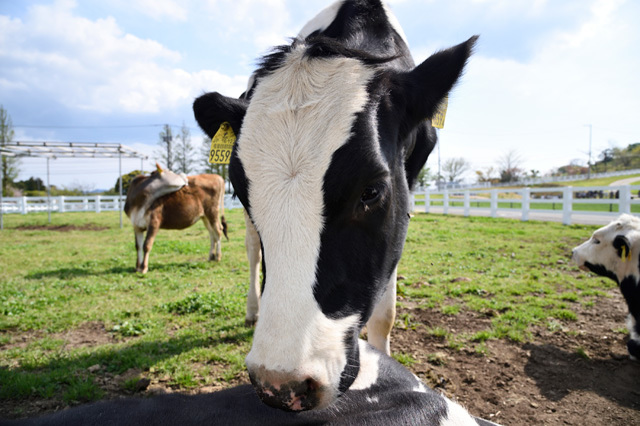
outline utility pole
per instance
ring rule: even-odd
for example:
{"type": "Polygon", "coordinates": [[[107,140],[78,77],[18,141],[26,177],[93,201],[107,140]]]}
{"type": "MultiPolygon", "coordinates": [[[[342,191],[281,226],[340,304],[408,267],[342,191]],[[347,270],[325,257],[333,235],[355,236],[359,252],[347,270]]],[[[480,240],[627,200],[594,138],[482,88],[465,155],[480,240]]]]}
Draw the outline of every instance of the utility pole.
{"type": "Polygon", "coordinates": [[[589,128],[589,138],[588,165],[588,179],[592,178],[591,177],[591,168],[592,148],[592,124],[588,124],[584,126],[589,128]]]}
{"type": "Polygon", "coordinates": [[[437,185],[437,189],[439,190],[443,189],[441,187],[441,166],[440,147],[440,142],[439,138],[437,142],[438,152],[438,168],[437,185]]]}

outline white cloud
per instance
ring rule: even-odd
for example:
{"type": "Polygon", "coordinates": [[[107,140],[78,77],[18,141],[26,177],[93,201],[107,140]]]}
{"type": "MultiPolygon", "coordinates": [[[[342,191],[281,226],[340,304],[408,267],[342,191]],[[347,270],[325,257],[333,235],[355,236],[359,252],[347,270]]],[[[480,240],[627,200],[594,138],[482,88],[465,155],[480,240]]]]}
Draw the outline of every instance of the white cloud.
{"type": "Polygon", "coordinates": [[[228,40],[235,38],[248,39],[262,52],[272,47],[287,42],[287,37],[295,36],[304,23],[296,23],[292,25],[287,0],[262,0],[258,2],[251,0],[208,0],[207,6],[212,19],[219,28],[223,28],[228,40]]]}
{"type": "Polygon", "coordinates": [[[24,21],[0,16],[0,61],[6,65],[0,73],[0,89],[19,94],[23,92],[54,98],[67,107],[104,112],[153,113],[189,102],[205,88],[239,94],[243,92],[246,76],[229,77],[212,71],[187,72],[175,66],[181,62],[181,55],[152,40],[140,38],[124,32],[112,17],[92,20],[74,15],[75,2],[59,1],[52,5],[31,7],[24,21]]]}
{"type": "Polygon", "coordinates": [[[537,44],[539,48],[527,62],[487,57],[482,54],[482,37],[476,54],[472,58],[461,84],[453,93],[449,109],[446,128],[441,133],[443,158],[463,155],[474,163],[475,170],[497,164],[496,160],[506,152],[514,149],[522,155],[526,169],[536,168],[544,172],[578,158],[586,163],[588,147],[588,130],[584,124],[593,124],[593,159],[614,138],[622,146],[638,141],[640,133],[635,115],[640,109],[640,87],[637,83],[636,70],[640,69],[640,56],[633,54],[638,40],[638,32],[633,23],[633,18],[620,2],[595,1],[589,19],[572,31],[566,31],[548,36],[537,44]]]}
{"type": "Polygon", "coordinates": [[[149,16],[156,20],[160,20],[164,19],[180,21],[186,21],[188,17],[188,12],[184,7],[173,0],[135,0],[133,3],[137,10],[144,14],[149,16]]]}

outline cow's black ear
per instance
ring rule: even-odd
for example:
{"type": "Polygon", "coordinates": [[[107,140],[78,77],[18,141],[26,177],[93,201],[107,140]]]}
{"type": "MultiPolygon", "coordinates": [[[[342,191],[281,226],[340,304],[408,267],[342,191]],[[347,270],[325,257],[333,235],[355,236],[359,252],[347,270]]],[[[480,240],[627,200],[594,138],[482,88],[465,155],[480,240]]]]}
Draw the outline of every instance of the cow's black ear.
{"type": "Polygon", "coordinates": [[[212,92],[198,97],[194,102],[193,107],[195,118],[201,128],[209,137],[213,137],[223,122],[229,122],[236,135],[238,134],[244,118],[248,105],[248,101],[224,96],[216,92],[212,92]]]}
{"type": "Polygon", "coordinates": [[[624,261],[631,260],[631,246],[629,241],[626,236],[622,235],[617,235],[613,241],[613,245],[616,250],[619,257],[624,261]]]}
{"type": "Polygon", "coordinates": [[[400,92],[395,99],[402,104],[405,117],[405,124],[409,129],[413,128],[424,119],[431,119],[440,104],[455,84],[461,75],[465,65],[479,36],[474,36],[465,42],[445,50],[435,53],[411,71],[400,76],[399,88],[400,92]]]}

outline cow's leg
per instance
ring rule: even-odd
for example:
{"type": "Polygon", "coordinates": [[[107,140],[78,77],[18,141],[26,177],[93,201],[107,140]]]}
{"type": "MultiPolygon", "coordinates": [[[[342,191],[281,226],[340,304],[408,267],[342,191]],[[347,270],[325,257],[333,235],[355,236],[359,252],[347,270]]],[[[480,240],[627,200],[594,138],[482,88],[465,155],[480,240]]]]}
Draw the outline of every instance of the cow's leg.
{"type": "Polygon", "coordinates": [[[156,236],[159,230],[159,226],[149,225],[147,229],[147,234],[143,246],[143,259],[141,264],[139,268],[137,272],[146,273],[148,270],[149,255],[153,245],[156,236]]]}
{"type": "MultiPolygon", "coordinates": [[[[210,234],[211,245],[210,249],[209,258],[210,261],[221,261],[221,238],[222,232],[220,223],[216,221],[212,224],[211,218],[203,217],[203,221],[210,234]]],[[[213,219],[217,218],[217,211],[215,215],[213,219]]]]}
{"type": "Polygon", "coordinates": [[[640,325],[634,315],[630,313],[627,318],[627,326],[630,333],[630,339],[627,343],[627,346],[630,357],[633,360],[640,360],[640,325]]]}
{"type": "Polygon", "coordinates": [[[250,272],[250,280],[247,298],[247,305],[245,321],[245,326],[253,326],[257,322],[259,314],[259,309],[261,286],[259,281],[260,271],[260,265],[262,256],[259,236],[255,227],[245,211],[245,221],[246,227],[245,244],[250,272]]]}
{"type": "Polygon", "coordinates": [[[388,283],[383,295],[374,308],[372,315],[367,324],[367,328],[368,342],[377,349],[390,356],[390,334],[395,320],[396,308],[396,291],[397,269],[396,267],[388,283]]]}
{"type": "Polygon", "coordinates": [[[144,231],[134,227],[135,238],[136,254],[137,257],[136,262],[136,271],[141,272],[141,265],[143,262],[143,258],[144,254],[143,250],[144,238],[144,231]]]}

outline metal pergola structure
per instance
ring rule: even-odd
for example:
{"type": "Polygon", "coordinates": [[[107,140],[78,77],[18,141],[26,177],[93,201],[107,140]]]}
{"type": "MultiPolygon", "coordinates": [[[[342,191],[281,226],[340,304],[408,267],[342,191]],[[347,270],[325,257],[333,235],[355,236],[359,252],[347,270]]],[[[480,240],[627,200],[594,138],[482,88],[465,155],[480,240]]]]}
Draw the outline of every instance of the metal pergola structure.
{"type": "MultiPolygon", "coordinates": [[[[90,142],[51,142],[14,141],[6,142],[0,146],[0,156],[21,157],[30,157],[47,158],[47,205],[49,223],[51,222],[50,191],[49,173],[50,169],[50,159],[63,158],[118,158],[119,164],[119,193],[120,227],[123,227],[122,208],[122,158],[139,158],[141,162],[141,170],[143,170],[143,162],[149,157],[122,144],[114,143],[90,142]]],[[[0,175],[0,229],[3,229],[3,180],[2,172],[0,175]]]]}

